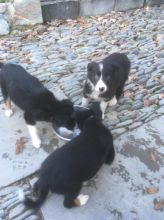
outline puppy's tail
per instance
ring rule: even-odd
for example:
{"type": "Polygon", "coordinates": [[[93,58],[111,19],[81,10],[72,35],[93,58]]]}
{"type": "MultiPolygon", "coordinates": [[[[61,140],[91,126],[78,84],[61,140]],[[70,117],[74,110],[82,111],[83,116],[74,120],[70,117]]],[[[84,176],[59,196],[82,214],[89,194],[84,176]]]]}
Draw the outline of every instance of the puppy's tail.
{"type": "Polygon", "coordinates": [[[36,200],[35,201],[25,196],[24,192],[22,191],[24,190],[19,190],[18,195],[20,201],[23,202],[24,205],[29,208],[36,209],[40,207],[44,202],[47,196],[48,192],[48,190],[44,192],[40,193],[39,198],[36,200]]]}

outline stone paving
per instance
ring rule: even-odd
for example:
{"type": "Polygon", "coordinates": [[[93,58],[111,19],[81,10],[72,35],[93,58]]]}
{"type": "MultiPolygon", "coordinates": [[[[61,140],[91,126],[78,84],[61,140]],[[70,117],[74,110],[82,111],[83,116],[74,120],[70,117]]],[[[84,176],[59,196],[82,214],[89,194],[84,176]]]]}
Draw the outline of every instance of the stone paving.
{"type": "MultiPolygon", "coordinates": [[[[109,54],[117,51],[126,53],[131,61],[132,65],[129,80],[126,84],[123,96],[117,105],[108,109],[104,123],[111,129],[116,141],[125,136],[127,131],[130,132],[135,132],[137,127],[141,127],[157,118],[161,118],[164,113],[164,40],[163,34],[164,26],[163,20],[164,18],[164,6],[158,7],[148,8],[125,12],[112,12],[103,16],[90,17],[64,21],[57,20],[49,24],[43,25],[39,25],[31,29],[26,29],[23,31],[15,30],[8,36],[0,38],[0,61],[16,63],[23,65],[29,72],[37,77],[51,90],[60,98],[64,97],[68,97],[77,104],[81,104],[83,81],[86,75],[86,67],[88,62],[92,60],[100,60],[109,54]]],[[[21,206],[19,209],[13,195],[16,189],[12,187],[6,188],[10,191],[4,195],[5,189],[0,189],[0,201],[7,201],[0,203],[0,219],[42,219],[39,214],[35,215],[30,211],[26,211],[21,206]],[[12,211],[16,209],[21,211],[12,211]],[[10,205],[2,205],[6,203],[10,205]],[[27,213],[26,217],[23,215],[27,213]]],[[[137,215],[132,213],[131,217],[122,217],[121,206],[120,211],[116,210],[110,210],[114,217],[109,219],[144,219],[142,214],[142,218],[136,217],[137,215]]],[[[50,151],[54,149],[53,142],[46,145],[50,147],[50,151]]],[[[27,184],[29,187],[28,182],[22,185],[28,189],[27,184]]],[[[157,220],[162,219],[159,214],[155,219],[157,220]]],[[[3,104],[2,97],[0,93],[0,103],[3,104]]],[[[126,170],[123,169],[123,176],[126,176],[126,170]]],[[[56,142],[55,146],[61,145],[56,142]]],[[[105,216],[102,220],[108,219],[105,216]]],[[[116,169],[115,175],[119,169],[116,169]]],[[[48,220],[52,218],[44,218],[48,220]]]]}

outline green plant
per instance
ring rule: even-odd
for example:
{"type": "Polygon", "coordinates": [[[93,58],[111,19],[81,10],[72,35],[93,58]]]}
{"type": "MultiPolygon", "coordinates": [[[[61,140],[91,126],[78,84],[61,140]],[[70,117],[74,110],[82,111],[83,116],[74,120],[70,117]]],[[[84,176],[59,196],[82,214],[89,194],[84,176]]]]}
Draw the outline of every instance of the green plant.
{"type": "Polygon", "coordinates": [[[13,0],[0,0],[0,3],[4,3],[13,2],[13,0]]]}

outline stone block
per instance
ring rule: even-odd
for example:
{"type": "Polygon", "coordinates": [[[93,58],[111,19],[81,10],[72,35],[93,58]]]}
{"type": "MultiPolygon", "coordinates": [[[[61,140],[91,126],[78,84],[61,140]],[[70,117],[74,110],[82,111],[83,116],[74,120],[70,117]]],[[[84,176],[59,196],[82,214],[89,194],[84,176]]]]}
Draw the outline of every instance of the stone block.
{"type": "Polygon", "coordinates": [[[109,0],[111,1],[107,0],[81,0],[80,3],[80,15],[83,16],[87,16],[100,14],[104,14],[110,11],[114,10],[114,8],[115,0],[109,0]]]}
{"type": "Polygon", "coordinates": [[[16,21],[16,25],[24,25],[33,24],[42,23],[42,18],[41,5],[40,0],[23,0],[25,1],[19,0],[15,0],[14,2],[15,16],[14,14],[16,21]]]}
{"type": "Polygon", "coordinates": [[[115,5],[114,10],[117,11],[125,11],[130,9],[141,8],[142,8],[144,4],[144,0],[125,0],[127,1],[123,0],[115,0],[115,5]]]}
{"type": "Polygon", "coordinates": [[[9,33],[9,25],[4,16],[2,14],[0,17],[0,35],[5,35],[9,33]]]}
{"type": "Polygon", "coordinates": [[[1,14],[5,13],[6,9],[6,3],[0,3],[0,12],[1,14]]]}
{"type": "Polygon", "coordinates": [[[60,19],[77,18],[75,17],[79,16],[79,1],[75,0],[76,1],[53,1],[55,0],[48,1],[44,1],[46,0],[42,1],[42,8],[43,20],[46,21],[51,21],[55,19],[60,19]]]}
{"type": "Polygon", "coordinates": [[[150,6],[157,5],[164,4],[164,0],[146,0],[146,5],[150,6]]]}

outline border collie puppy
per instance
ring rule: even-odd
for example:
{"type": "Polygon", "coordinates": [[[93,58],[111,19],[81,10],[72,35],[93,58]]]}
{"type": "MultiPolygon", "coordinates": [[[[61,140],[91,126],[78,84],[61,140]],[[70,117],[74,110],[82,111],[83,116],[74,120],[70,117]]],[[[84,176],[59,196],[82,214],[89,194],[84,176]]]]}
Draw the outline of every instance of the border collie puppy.
{"type": "Polygon", "coordinates": [[[107,106],[108,104],[111,106],[116,104],[122,93],[125,82],[128,78],[129,73],[130,69],[130,62],[126,55],[125,54],[117,53],[113,53],[100,62],[99,63],[95,62],[92,62],[88,64],[87,69],[87,78],[84,85],[83,93],[82,106],[88,106],[89,103],[92,99],[100,102],[100,106],[102,113],[102,118],[104,118],[104,114],[107,106]]]}
{"type": "Polygon", "coordinates": [[[60,101],[56,99],[52,92],[45,88],[42,84],[38,79],[31,75],[22,67],[18,65],[13,64],[9,64],[3,65],[5,64],[0,63],[0,82],[2,93],[4,99],[5,105],[5,116],[10,117],[13,113],[11,106],[11,100],[19,107],[24,111],[24,118],[28,128],[32,141],[34,147],[39,148],[41,143],[41,141],[37,133],[36,124],[37,121],[46,121],[51,122],[59,126],[64,126],[69,129],[73,129],[75,122],[72,117],[73,111],[74,113],[73,104],[68,100],[64,100],[60,101]]]}
{"type": "Polygon", "coordinates": [[[87,111],[89,112],[78,113],[78,124],[82,130],[79,136],[73,139],[62,147],[57,149],[50,155],[47,158],[42,164],[40,169],[38,181],[34,185],[34,192],[36,192],[38,196],[37,200],[33,200],[25,196],[21,189],[19,192],[19,198],[27,207],[32,208],[38,208],[42,205],[46,198],[49,191],[55,193],[64,195],[64,207],[71,208],[77,206],[81,206],[85,204],[90,196],[80,194],[83,182],[84,182],[92,178],[98,171],[104,163],[109,164],[114,160],[115,153],[113,143],[113,139],[111,134],[109,130],[103,125],[101,121],[92,115],[91,110],[87,111]]]}

